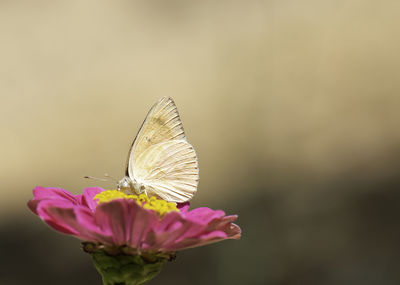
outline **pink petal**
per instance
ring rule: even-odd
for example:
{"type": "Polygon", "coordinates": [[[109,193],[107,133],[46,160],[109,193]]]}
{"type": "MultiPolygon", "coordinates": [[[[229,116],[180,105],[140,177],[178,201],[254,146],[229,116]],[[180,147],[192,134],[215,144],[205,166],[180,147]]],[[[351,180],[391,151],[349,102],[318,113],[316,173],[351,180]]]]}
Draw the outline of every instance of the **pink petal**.
{"type": "Polygon", "coordinates": [[[183,236],[185,232],[189,231],[193,223],[188,222],[183,219],[179,213],[175,212],[171,212],[164,217],[154,229],[151,234],[149,239],[146,242],[146,246],[150,249],[156,250],[159,249],[163,249],[167,248],[169,244],[174,243],[178,239],[183,236]]]}
{"type": "Polygon", "coordinates": [[[33,200],[29,200],[27,204],[28,208],[35,214],[38,215],[37,210],[38,205],[40,201],[41,200],[35,200],[31,199],[33,200]]]}
{"type": "Polygon", "coordinates": [[[63,233],[77,235],[78,231],[72,227],[68,222],[65,222],[65,220],[69,220],[75,217],[74,213],[73,208],[69,202],[63,201],[45,200],[38,204],[37,211],[38,216],[56,230],[63,232],[63,233]]]}
{"type": "Polygon", "coordinates": [[[98,206],[94,214],[94,218],[96,222],[99,226],[101,230],[112,233],[112,240],[114,244],[118,245],[122,245],[126,243],[126,231],[125,227],[127,218],[127,212],[126,205],[120,202],[120,200],[115,200],[110,202],[101,204],[98,206]]]}
{"type": "Polygon", "coordinates": [[[114,244],[121,245],[129,245],[136,248],[140,246],[145,237],[148,232],[158,220],[158,216],[153,211],[144,209],[138,205],[135,201],[123,199],[119,199],[106,203],[100,204],[95,211],[95,219],[98,225],[105,231],[112,232],[112,236],[114,244]]]}
{"type": "Polygon", "coordinates": [[[81,204],[86,206],[93,211],[94,211],[97,205],[97,203],[94,199],[95,195],[96,195],[101,192],[105,190],[104,189],[97,187],[90,187],[92,188],[88,188],[84,189],[84,192],[82,196],[82,200],[81,204]]]}
{"type": "Polygon", "coordinates": [[[83,207],[76,207],[75,210],[76,219],[80,226],[80,234],[85,237],[85,240],[96,241],[103,244],[108,245],[113,245],[112,232],[105,230],[98,226],[94,217],[93,213],[90,209],[83,207]]]}
{"type": "Polygon", "coordinates": [[[94,222],[93,215],[91,211],[87,208],[82,206],[69,207],[66,203],[58,201],[53,201],[50,200],[41,202],[38,208],[38,212],[40,217],[53,228],[67,234],[71,234],[82,240],[87,240],[100,242],[104,244],[112,244],[112,241],[108,235],[100,230],[94,222]]]}
{"type": "Polygon", "coordinates": [[[215,231],[213,232],[204,234],[194,238],[188,238],[184,239],[181,241],[170,246],[169,247],[168,249],[172,251],[181,250],[189,248],[197,247],[217,242],[226,239],[227,237],[226,233],[222,231],[215,231]]]}
{"type": "Polygon", "coordinates": [[[224,211],[205,208],[199,208],[189,211],[188,203],[178,205],[179,212],[171,212],[160,218],[154,211],[145,209],[132,200],[120,199],[98,205],[93,199],[95,195],[105,190],[100,188],[87,188],[82,195],[73,195],[64,189],[38,187],[34,188],[34,198],[28,202],[28,207],[43,220],[53,228],[63,233],[73,235],[83,240],[98,242],[105,245],[125,245],[145,251],[174,251],[203,245],[227,239],[239,239],[241,235],[241,229],[233,223],[238,216],[225,216],[224,211]]]}
{"type": "Polygon", "coordinates": [[[182,212],[187,212],[190,206],[190,202],[184,202],[182,203],[177,203],[177,205],[176,205],[178,209],[182,212]]]}
{"type": "Polygon", "coordinates": [[[238,216],[224,216],[224,212],[219,210],[215,211],[208,208],[199,208],[186,213],[178,213],[174,212],[167,214],[164,218],[154,230],[152,240],[154,242],[147,245],[153,250],[158,249],[169,251],[173,251],[183,249],[190,247],[195,247],[229,238],[240,238],[240,228],[232,223],[238,216]]]}
{"type": "Polygon", "coordinates": [[[131,216],[132,221],[130,229],[130,236],[128,242],[129,245],[135,248],[141,248],[146,238],[148,233],[158,224],[159,218],[155,212],[150,210],[147,210],[139,206],[134,203],[131,216]]]}
{"type": "Polygon", "coordinates": [[[34,198],[30,200],[27,204],[31,211],[38,215],[37,210],[38,205],[41,201],[48,200],[59,201],[63,201],[71,205],[78,204],[78,201],[72,194],[65,190],[58,188],[47,188],[38,186],[34,188],[33,192],[34,198]]]}
{"type": "Polygon", "coordinates": [[[65,190],[60,188],[47,188],[39,186],[38,186],[33,189],[34,200],[52,199],[57,200],[67,200],[73,203],[77,203],[76,199],[72,194],[65,190]]]}
{"type": "Polygon", "coordinates": [[[199,224],[204,224],[202,225],[208,224],[211,220],[225,216],[225,215],[224,211],[220,210],[213,210],[209,208],[205,207],[200,207],[202,208],[197,208],[190,211],[186,213],[182,213],[183,217],[188,220],[192,221],[199,224]]]}
{"type": "Polygon", "coordinates": [[[237,219],[237,215],[229,215],[231,216],[226,216],[220,219],[214,221],[209,224],[208,230],[221,230],[225,232],[227,234],[228,238],[235,239],[240,239],[241,235],[241,231],[240,227],[233,223],[237,219]]]}

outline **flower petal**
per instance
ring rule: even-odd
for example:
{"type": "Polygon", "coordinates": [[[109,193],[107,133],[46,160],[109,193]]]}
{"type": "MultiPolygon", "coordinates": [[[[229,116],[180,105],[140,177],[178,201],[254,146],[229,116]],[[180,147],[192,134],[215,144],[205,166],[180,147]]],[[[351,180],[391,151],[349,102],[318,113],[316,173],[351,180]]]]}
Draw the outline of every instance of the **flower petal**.
{"type": "Polygon", "coordinates": [[[146,248],[150,250],[157,250],[164,249],[168,251],[168,245],[175,242],[179,238],[186,232],[190,229],[191,223],[184,220],[179,213],[175,212],[171,212],[166,215],[154,228],[150,233],[146,242],[146,248]]]}
{"type": "Polygon", "coordinates": [[[39,217],[47,223],[56,230],[60,231],[66,234],[78,235],[78,231],[71,226],[66,220],[74,219],[75,215],[74,214],[73,208],[69,202],[63,201],[45,200],[38,204],[38,206],[36,210],[39,217]]]}
{"type": "Polygon", "coordinates": [[[192,221],[196,223],[204,225],[207,224],[214,219],[223,217],[225,215],[224,211],[220,210],[213,210],[209,208],[205,207],[200,207],[187,212],[182,214],[185,219],[192,221]]]}
{"type": "Polygon", "coordinates": [[[34,188],[33,192],[34,198],[30,200],[27,204],[31,211],[38,215],[37,208],[39,203],[44,200],[48,200],[63,201],[67,203],[72,205],[74,204],[78,204],[77,200],[72,194],[67,191],[63,189],[57,188],[47,188],[39,186],[34,188]]]}
{"type": "Polygon", "coordinates": [[[97,224],[94,216],[92,211],[85,207],[76,207],[75,210],[76,219],[80,227],[80,238],[85,237],[84,241],[85,240],[94,241],[107,245],[113,245],[112,232],[102,228],[97,224]]]}
{"type": "Polygon", "coordinates": [[[146,209],[138,205],[136,201],[128,199],[118,199],[108,202],[99,204],[93,200],[94,196],[105,189],[94,187],[85,189],[83,195],[73,195],[64,189],[37,187],[34,190],[34,198],[28,202],[29,208],[54,229],[66,234],[73,235],[80,239],[97,243],[108,246],[128,246],[143,252],[148,251],[175,251],[208,244],[227,239],[239,239],[241,235],[241,229],[234,222],[238,216],[226,216],[222,210],[214,210],[205,207],[189,210],[189,205],[178,205],[179,212],[170,212],[161,217],[152,210],[146,209]]]}
{"type": "Polygon", "coordinates": [[[95,195],[103,191],[105,191],[104,189],[97,187],[90,187],[92,188],[88,188],[84,189],[84,192],[82,196],[82,200],[81,204],[86,206],[93,211],[94,211],[97,205],[97,203],[94,199],[95,195]]]}
{"type": "Polygon", "coordinates": [[[224,212],[219,210],[214,211],[214,210],[207,208],[199,208],[186,213],[171,213],[167,214],[154,231],[152,235],[152,243],[148,242],[149,249],[154,250],[159,249],[169,251],[174,251],[182,249],[204,245],[225,239],[240,238],[240,228],[232,223],[237,219],[237,216],[224,216],[224,212]]]}
{"type": "Polygon", "coordinates": [[[209,233],[208,233],[192,238],[188,238],[181,240],[181,241],[169,246],[169,249],[173,251],[186,249],[196,247],[202,246],[208,244],[214,243],[228,238],[225,232],[221,231],[214,231],[209,233]]]}
{"type": "Polygon", "coordinates": [[[67,200],[73,203],[76,203],[77,201],[75,197],[72,194],[65,190],[60,188],[49,188],[38,186],[33,189],[34,200],[52,199],[57,200],[67,200]]]}
{"type": "Polygon", "coordinates": [[[129,245],[136,248],[140,247],[147,233],[158,221],[158,216],[154,211],[145,209],[140,206],[133,200],[122,199],[118,199],[109,202],[100,204],[95,211],[95,219],[98,225],[105,231],[112,232],[113,243],[117,245],[129,245]]]}
{"type": "Polygon", "coordinates": [[[188,202],[178,203],[177,204],[177,208],[182,212],[187,212],[190,206],[190,202],[186,201],[188,202]]]}
{"type": "Polygon", "coordinates": [[[133,203],[131,217],[132,222],[130,224],[130,228],[129,230],[130,234],[128,242],[129,245],[135,248],[139,248],[143,247],[145,241],[148,233],[157,225],[159,221],[159,217],[154,211],[145,209],[141,207],[135,203],[133,203]]]}

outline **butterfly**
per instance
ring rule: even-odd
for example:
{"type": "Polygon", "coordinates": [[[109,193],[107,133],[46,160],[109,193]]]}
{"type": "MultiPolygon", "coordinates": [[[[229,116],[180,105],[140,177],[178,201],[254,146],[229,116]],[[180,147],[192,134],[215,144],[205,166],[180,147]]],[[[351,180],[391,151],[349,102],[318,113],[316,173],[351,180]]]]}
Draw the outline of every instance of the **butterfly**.
{"type": "Polygon", "coordinates": [[[149,196],[155,196],[170,202],[185,202],[191,199],[197,190],[199,178],[198,159],[195,151],[193,147],[187,140],[177,108],[172,98],[167,97],[163,97],[150,109],[136,137],[133,142],[129,151],[126,166],[125,177],[121,179],[118,183],[117,189],[129,194],[139,194],[144,193],[149,196]]]}

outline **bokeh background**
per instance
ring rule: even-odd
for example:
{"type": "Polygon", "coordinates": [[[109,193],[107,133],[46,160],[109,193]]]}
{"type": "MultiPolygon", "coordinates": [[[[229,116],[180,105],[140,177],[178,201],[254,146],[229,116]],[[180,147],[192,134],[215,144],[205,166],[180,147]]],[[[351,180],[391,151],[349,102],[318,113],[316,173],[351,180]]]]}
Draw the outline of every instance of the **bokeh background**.
{"type": "Polygon", "coordinates": [[[195,146],[200,160],[200,185],[192,205],[224,209],[228,214],[238,214],[243,233],[242,239],[181,252],[175,262],[168,264],[152,284],[275,284],[279,285],[318,284],[400,284],[400,230],[399,226],[400,122],[400,2],[371,0],[303,1],[290,0],[240,1],[184,1],[180,0],[68,1],[0,1],[0,100],[1,152],[0,175],[2,186],[0,204],[0,284],[101,284],[88,255],[81,251],[79,240],[52,231],[25,207],[35,185],[62,187],[76,194],[89,186],[115,187],[111,184],[82,179],[84,175],[102,176],[105,171],[118,178],[122,177],[128,148],[149,108],[162,96],[172,96],[177,103],[189,141],[195,146]]]}

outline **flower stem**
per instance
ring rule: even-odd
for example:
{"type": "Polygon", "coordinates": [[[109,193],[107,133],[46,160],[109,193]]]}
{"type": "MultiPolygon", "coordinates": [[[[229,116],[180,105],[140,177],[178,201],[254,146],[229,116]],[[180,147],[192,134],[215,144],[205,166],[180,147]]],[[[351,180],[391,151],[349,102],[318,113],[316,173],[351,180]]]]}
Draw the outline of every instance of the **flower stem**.
{"type": "Polygon", "coordinates": [[[150,259],[137,255],[127,255],[123,254],[113,255],[108,254],[102,250],[97,250],[91,253],[94,265],[102,277],[103,283],[105,285],[139,285],[144,284],[155,277],[161,270],[164,264],[168,260],[165,258],[155,257],[150,259]]]}

